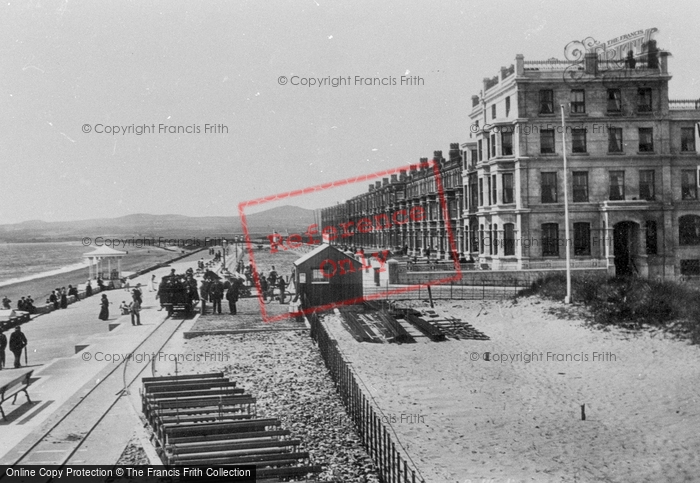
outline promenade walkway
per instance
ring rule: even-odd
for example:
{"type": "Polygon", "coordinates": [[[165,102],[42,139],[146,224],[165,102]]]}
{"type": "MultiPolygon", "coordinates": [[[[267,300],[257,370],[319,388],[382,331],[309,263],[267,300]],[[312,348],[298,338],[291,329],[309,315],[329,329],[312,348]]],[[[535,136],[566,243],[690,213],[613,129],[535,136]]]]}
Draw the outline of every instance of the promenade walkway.
{"type": "MultiPolygon", "coordinates": [[[[68,308],[43,315],[22,326],[28,340],[28,367],[20,369],[0,370],[0,386],[5,379],[11,379],[27,369],[33,369],[35,382],[29,387],[29,393],[34,404],[27,403],[23,394],[18,397],[16,406],[7,401],[3,406],[9,421],[0,421],[0,464],[10,464],[22,450],[14,450],[15,445],[22,447],[21,441],[30,436],[33,431],[40,432],[48,421],[65,410],[77,397],[86,392],[98,382],[100,376],[116,363],[110,360],[113,354],[129,354],[135,348],[167,318],[166,311],[160,311],[155,291],[149,291],[148,283],[154,273],[158,279],[168,274],[173,267],[180,274],[190,267],[196,268],[196,263],[203,255],[201,251],[170,265],[147,273],[130,281],[132,288],[140,282],[143,289],[143,309],[141,315],[142,326],[132,326],[128,315],[120,316],[118,307],[122,300],[130,301],[130,294],[123,290],[114,290],[105,292],[111,302],[109,320],[105,322],[98,319],[100,294],[72,304],[68,308]],[[79,353],[75,353],[75,345],[88,346],[79,353]],[[108,330],[111,324],[119,324],[113,331],[108,330]]],[[[91,463],[113,463],[117,460],[104,455],[97,461],[87,461],[91,463]]],[[[116,441],[110,442],[120,454],[124,446],[119,448],[116,441]]]]}

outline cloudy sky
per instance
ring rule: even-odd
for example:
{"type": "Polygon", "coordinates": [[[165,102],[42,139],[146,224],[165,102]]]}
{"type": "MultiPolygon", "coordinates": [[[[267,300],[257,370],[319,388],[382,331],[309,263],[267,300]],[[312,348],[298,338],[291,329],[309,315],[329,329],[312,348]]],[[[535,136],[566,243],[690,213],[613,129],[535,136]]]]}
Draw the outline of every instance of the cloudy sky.
{"type": "MultiPolygon", "coordinates": [[[[530,60],[562,57],[566,43],[588,37],[603,41],[641,29],[657,27],[658,46],[672,52],[670,98],[700,98],[700,4],[695,0],[663,2],[637,1],[494,1],[294,0],[183,2],[178,0],[138,1],[8,0],[0,10],[0,224],[35,219],[50,221],[122,216],[133,213],[201,215],[236,215],[239,202],[344,178],[402,166],[467,139],[471,95],[478,94],[484,77],[492,77],[520,53],[530,60]],[[294,78],[352,77],[351,86],[291,86],[294,78]],[[355,86],[354,77],[394,77],[397,86],[355,86]],[[111,126],[154,126],[157,132],[106,134],[111,126]],[[424,86],[400,86],[401,75],[421,76],[424,86]],[[188,128],[192,133],[158,132],[160,125],[188,128]],[[228,132],[204,133],[206,125],[223,124],[228,132]]],[[[366,183],[282,202],[316,209],[366,190],[366,183]]]]}

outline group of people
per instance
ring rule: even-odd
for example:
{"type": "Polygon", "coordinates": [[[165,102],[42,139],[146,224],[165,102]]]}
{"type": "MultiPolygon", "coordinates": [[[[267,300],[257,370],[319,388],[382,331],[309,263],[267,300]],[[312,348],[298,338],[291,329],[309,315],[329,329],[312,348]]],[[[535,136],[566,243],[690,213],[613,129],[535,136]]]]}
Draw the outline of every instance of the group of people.
{"type": "Polygon", "coordinates": [[[223,282],[218,277],[211,274],[206,274],[200,288],[201,312],[203,316],[206,312],[206,301],[212,302],[212,313],[221,315],[222,311],[221,303],[225,296],[229,306],[230,313],[233,315],[237,314],[236,304],[240,295],[240,288],[243,282],[238,278],[234,278],[230,281],[223,282]]]}
{"type": "MultiPolygon", "coordinates": [[[[140,282],[131,292],[132,302],[126,305],[126,301],[122,301],[120,308],[121,315],[131,314],[131,322],[133,326],[141,325],[140,316],[141,308],[143,300],[142,297],[143,295],[140,282]]],[[[108,299],[107,294],[102,294],[100,305],[101,309],[98,318],[101,320],[105,321],[109,319],[109,306],[111,303],[108,299]]]]}
{"type": "Polygon", "coordinates": [[[17,303],[17,310],[27,312],[31,314],[36,313],[36,308],[34,305],[34,301],[30,294],[26,298],[22,297],[17,303]]]}
{"type": "MultiPolygon", "coordinates": [[[[27,344],[27,339],[25,335],[21,330],[21,328],[18,324],[14,329],[9,339],[9,348],[15,357],[14,364],[15,368],[21,368],[21,355],[27,344]]],[[[6,358],[5,351],[8,344],[8,340],[2,328],[0,328],[0,370],[6,366],[6,358]]]]}

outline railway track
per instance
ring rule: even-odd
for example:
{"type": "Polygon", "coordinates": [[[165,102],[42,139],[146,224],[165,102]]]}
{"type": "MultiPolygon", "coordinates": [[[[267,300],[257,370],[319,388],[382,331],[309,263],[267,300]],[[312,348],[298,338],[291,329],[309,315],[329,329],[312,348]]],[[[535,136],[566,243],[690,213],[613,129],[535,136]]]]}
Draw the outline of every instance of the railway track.
{"type": "MultiPolygon", "coordinates": [[[[100,425],[109,413],[123,397],[128,397],[130,387],[146,369],[152,366],[152,360],[143,360],[139,362],[133,358],[126,358],[102,376],[100,380],[61,415],[55,420],[47,422],[48,428],[43,429],[38,438],[26,442],[27,448],[20,448],[21,454],[10,465],[56,465],[61,467],[70,464],[88,464],[84,462],[73,461],[75,455],[100,425]]],[[[179,323],[167,318],[130,353],[150,354],[159,353],[188,318],[184,318],[179,323]]],[[[0,481],[7,475],[1,474],[0,481]]],[[[45,481],[52,481],[49,476],[45,481]]]]}

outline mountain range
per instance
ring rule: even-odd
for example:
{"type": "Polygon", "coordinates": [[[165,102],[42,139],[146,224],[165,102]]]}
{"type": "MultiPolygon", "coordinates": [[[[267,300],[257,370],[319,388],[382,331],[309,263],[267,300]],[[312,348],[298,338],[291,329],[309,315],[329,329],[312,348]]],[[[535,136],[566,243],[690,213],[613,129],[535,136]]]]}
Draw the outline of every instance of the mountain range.
{"type": "MultiPolygon", "coordinates": [[[[179,238],[191,236],[204,237],[224,237],[244,234],[239,216],[216,216],[194,217],[169,214],[163,215],[141,214],[132,214],[115,218],[105,218],[74,221],[60,221],[50,222],[39,220],[32,220],[14,224],[0,225],[0,242],[36,242],[77,240],[83,237],[154,237],[179,238]]],[[[303,233],[314,221],[314,211],[294,206],[285,205],[245,216],[250,236],[264,236],[275,232],[284,233],[303,233]]]]}

